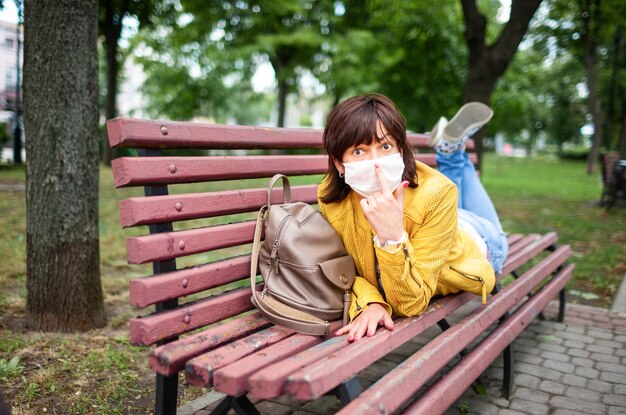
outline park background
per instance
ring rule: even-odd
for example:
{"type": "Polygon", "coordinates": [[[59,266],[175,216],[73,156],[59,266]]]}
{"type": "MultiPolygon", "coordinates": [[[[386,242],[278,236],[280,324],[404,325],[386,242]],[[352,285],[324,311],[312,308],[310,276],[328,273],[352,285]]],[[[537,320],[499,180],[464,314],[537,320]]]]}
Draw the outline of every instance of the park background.
{"type": "MultiPolygon", "coordinates": [[[[619,0],[469,1],[390,0],[336,1],[290,0],[261,1],[123,0],[60,1],[49,7],[36,2],[3,0],[0,18],[2,56],[0,141],[3,146],[0,181],[0,387],[15,413],[150,413],[153,382],[145,352],[128,344],[128,318],[145,311],[132,309],[128,303],[128,280],[150,274],[150,268],[126,265],[124,239],[148,230],[121,230],[117,202],[142,190],[115,190],[110,167],[112,155],[105,140],[104,121],[117,116],[251,125],[322,128],[328,111],[338,102],[357,93],[379,92],[390,96],[399,106],[411,131],[428,132],[440,115],[451,117],[463,101],[480,100],[495,108],[494,120],[476,137],[481,156],[481,175],[508,232],[558,232],[561,242],[572,244],[576,272],[568,290],[568,301],[610,308],[626,271],[626,212],[622,203],[608,211],[598,203],[602,192],[600,153],[616,150],[626,159],[626,48],[623,36],[626,6],[619,0]],[[58,194],[46,200],[35,189],[51,187],[50,177],[63,177],[69,170],[91,179],[72,191],[57,182],[58,194]],[[70,203],[62,197],[95,203],[94,215],[71,219],[61,212],[70,203]],[[84,234],[95,235],[84,243],[46,257],[40,253],[66,240],[84,241],[84,234]],[[81,284],[99,300],[87,305],[66,294],[81,284]],[[36,100],[44,93],[56,75],[57,100],[36,100]],[[54,56],[60,65],[38,64],[45,57],[54,56]],[[52,262],[70,265],[52,267],[52,262]]],[[[181,404],[203,392],[190,386],[181,393],[181,404]]]]}

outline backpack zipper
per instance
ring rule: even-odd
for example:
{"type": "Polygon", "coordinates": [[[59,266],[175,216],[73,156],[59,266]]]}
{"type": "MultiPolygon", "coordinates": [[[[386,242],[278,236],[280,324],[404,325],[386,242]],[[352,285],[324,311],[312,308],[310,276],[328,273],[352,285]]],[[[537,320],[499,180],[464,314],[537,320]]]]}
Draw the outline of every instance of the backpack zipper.
{"type": "Polygon", "coordinates": [[[272,269],[272,265],[275,261],[275,269],[276,273],[279,273],[279,254],[278,252],[280,244],[280,239],[282,235],[284,227],[285,229],[288,223],[290,223],[293,218],[292,216],[287,216],[282,219],[278,227],[272,249],[270,255],[270,266],[267,277],[269,278],[270,272],[272,269]]]}

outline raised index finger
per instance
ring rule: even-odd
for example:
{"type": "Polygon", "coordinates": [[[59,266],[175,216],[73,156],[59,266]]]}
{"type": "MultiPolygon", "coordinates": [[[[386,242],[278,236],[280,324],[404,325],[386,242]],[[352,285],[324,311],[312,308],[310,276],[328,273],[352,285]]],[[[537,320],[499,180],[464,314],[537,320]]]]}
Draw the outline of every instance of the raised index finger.
{"type": "Polygon", "coordinates": [[[385,194],[391,194],[389,187],[385,178],[382,170],[378,164],[375,164],[375,172],[378,180],[380,184],[382,193],[385,194]]]}

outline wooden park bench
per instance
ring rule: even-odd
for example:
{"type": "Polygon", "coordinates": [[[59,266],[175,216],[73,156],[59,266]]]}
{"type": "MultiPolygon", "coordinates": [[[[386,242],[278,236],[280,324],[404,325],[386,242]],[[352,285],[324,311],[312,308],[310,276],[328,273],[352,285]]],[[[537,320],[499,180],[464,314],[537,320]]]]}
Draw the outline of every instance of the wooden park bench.
{"type": "MultiPolygon", "coordinates": [[[[506,275],[511,282],[492,295],[486,305],[480,305],[452,326],[444,319],[477,296],[464,292],[435,299],[422,316],[397,319],[393,332],[381,328],[376,335],[348,344],[347,336],[323,338],[298,334],[273,325],[259,315],[251,303],[249,288],[250,246],[253,236],[256,213],[266,200],[266,186],[271,176],[280,172],[292,178],[292,199],[316,204],[316,187],[327,168],[327,157],[321,152],[321,130],[231,126],[117,118],[106,124],[111,147],[139,149],[138,156],[116,158],[112,164],[116,187],[144,186],[146,197],[131,197],[119,202],[122,227],[148,225],[150,234],[127,238],[127,261],[132,264],[153,263],[154,274],[130,281],[130,303],[137,308],[156,306],[155,312],[130,320],[131,344],[150,347],[149,366],[156,371],[156,414],[176,414],[179,373],[183,371],[189,383],[219,391],[227,396],[215,407],[214,413],[224,413],[231,409],[240,414],[258,413],[252,402],[285,396],[300,400],[314,400],[326,394],[336,394],[343,405],[340,414],[392,413],[405,408],[410,413],[442,413],[502,353],[504,357],[503,391],[506,397],[512,388],[513,354],[509,345],[554,296],[560,296],[559,321],[563,320],[565,308],[564,286],[570,280],[574,266],[565,263],[571,253],[569,246],[556,247],[557,234],[509,235],[510,251],[499,281],[506,275]],[[434,325],[441,327],[442,333],[364,391],[356,377],[364,369],[434,325]],[[194,265],[177,267],[176,260],[201,253],[194,265]],[[172,155],[171,149],[183,149],[187,155],[172,155]],[[452,366],[443,377],[442,370],[452,361],[452,366]]],[[[409,138],[416,151],[427,151],[427,135],[409,134],[409,138]]],[[[418,153],[417,159],[429,165],[436,165],[433,153],[418,153]]],[[[283,195],[275,188],[272,201],[279,203],[283,195]]]]}

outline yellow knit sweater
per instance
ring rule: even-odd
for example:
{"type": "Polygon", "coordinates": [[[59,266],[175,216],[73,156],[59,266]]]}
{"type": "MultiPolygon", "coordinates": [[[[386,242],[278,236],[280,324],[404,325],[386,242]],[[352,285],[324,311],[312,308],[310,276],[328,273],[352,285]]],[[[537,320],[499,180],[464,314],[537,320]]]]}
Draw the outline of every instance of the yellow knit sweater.
{"type": "MultiPolygon", "coordinates": [[[[381,303],[391,315],[412,316],[422,314],[433,296],[463,291],[469,291],[483,296],[483,301],[493,288],[495,281],[494,271],[471,237],[457,225],[458,215],[456,186],[444,175],[420,162],[417,162],[418,188],[406,188],[404,198],[404,227],[410,239],[397,253],[390,253],[376,247],[372,241],[373,232],[360,207],[360,196],[353,191],[343,200],[327,204],[319,202],[321,212],[339,234],[347,250],[354,260],[358,274],[353,285],[350,315],[352,320],[370,303],[381,303]],[[374,259],[378,259],[384,296],[378,289],[374,259]]],[[[319,186],[318,195],[323,194],[328,184],[326,177],[319,186]]]]}

